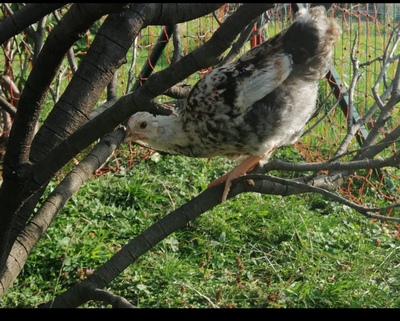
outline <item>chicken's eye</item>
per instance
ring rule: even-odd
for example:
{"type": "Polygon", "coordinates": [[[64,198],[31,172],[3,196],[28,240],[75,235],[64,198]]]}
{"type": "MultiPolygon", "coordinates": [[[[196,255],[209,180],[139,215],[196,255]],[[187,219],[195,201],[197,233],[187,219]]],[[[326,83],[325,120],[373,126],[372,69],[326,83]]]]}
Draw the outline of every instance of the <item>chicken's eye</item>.
{"type": "Polygon", "coordinates": [[[141,129],[145,129],[147,126],[147,122],[143,121],[144,122],[141,122],[139,126],[140,126],[141,129]]]}

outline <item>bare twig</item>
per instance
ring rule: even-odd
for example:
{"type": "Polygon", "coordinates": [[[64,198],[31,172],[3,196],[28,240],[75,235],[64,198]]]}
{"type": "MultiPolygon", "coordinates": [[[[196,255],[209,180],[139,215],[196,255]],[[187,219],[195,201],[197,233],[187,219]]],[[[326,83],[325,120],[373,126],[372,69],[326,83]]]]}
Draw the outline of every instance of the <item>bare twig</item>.
{"type": "Polygon", "coordinates": [[[389,39],[388,44],[385,49],[382,59],[383,61],[383,65],[373,87],[372,88],[372,92],[376,102],[381,109],[385,106],[378,93],[379,85],[385,76],[388,68],[398,57],[393,55],[398,46],[400,39],[399,34],[400,26],[397,26],[390,35],[389,39]],[[390,51],[390,45],[394,42],[394,43],[390,51]]]}
{"type": "Polygon", "coordinates": [[[351,53],[351,60],[353,67],[353,73],[352,80],[350,86],[348,90],[348,108],[346,117],[347,119],[347,131],[346,135],[341,142],[339,147],[335,152],[334,156],[344,153],[347,149],[352,140],[362,124],[360,123],[354,123],[353,115],[355,111],[354,102],[354,92],[356,85],[360,78],[359,67],[359,61],[356,56],[356,48],[358,37],[358,33],[356,33],[351,53]]]}
{"type": "Polygon", "coordinates": [[[137,63],[137,48],[138,50],[137,41],[138,41],[137,37],[136,37],[132,46],[132,60],[130,66],[128,70],[128,78],[126,88],[126,94],[129,93],[130,89],[132,86],[133,81],[135,77],[135,72],[134,70],[137,63]]]}
{"type": "Polygon", "coordinates": [[[173,52],[173,56],[171,62],[172,63],[174,63],[180,60],[183,56],[182,49],[182,45],[180,35],[180,24],[177,24],[173,26],[173,48],[174,48],[173,52]]]}
{"type": "MultiPolygon", "coordinates": [[[[392,117],[393,109],[400,100],[400,66],[397,65],[395,76],[391,84],[387,88],[381,98],[378,92],[379,85],[385,76],[390,65],[400,57],[393,55],[400,42],[399,31],[400,33],[400,25],[392,32],[387,47],[386,45],[383,61],[383,65],[372,89],[373,94],[375,99],[375,103],[380,110],[379,118],[377,116],[374,125],[364,143],[364,146],[370,146],[375,143],[388,120],[392,117]],[[388,91],[390,91],[390,98],[385,105],[382,99],[386,99],[388,91]],[[391,49],[390,48],[393,41],[394,43],[391,49]]],[[[375,109],[373,109],[363,118],[371,117],[375,109]]]]}

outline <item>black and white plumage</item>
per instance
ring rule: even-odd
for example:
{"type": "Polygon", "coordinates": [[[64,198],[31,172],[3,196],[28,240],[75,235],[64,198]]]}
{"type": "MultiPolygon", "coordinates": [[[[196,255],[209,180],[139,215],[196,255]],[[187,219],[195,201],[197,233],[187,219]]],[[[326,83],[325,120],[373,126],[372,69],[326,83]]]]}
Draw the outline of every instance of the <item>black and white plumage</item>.
{"type": "Polygon", "coordinates": [[[292,25],[270,39],[242,55],[238,60],[215,69],[200,80],[192,89],[185,102],[183,108],[177,109],[176,114],[165,116],[155,115],[145,112],[135,113],[128,121],[125,141],[131,140],[159,151],[193,157],[210,158],[216,156],[245,159],[236,168],[209,184],[211,186],[225,182],[225,189],[221,201],[225,201],[233,179],[244,175],[260,162],[265,163],[273,151],[281,146],[295,143],[300,137],[307,122],[315,111],[319,80],[326,76],[332,56],[333,47],[341,33],[339,26],[333,18],[327,17],[325,7],[319,6],[308,9],[301,9],[292,25]]]}

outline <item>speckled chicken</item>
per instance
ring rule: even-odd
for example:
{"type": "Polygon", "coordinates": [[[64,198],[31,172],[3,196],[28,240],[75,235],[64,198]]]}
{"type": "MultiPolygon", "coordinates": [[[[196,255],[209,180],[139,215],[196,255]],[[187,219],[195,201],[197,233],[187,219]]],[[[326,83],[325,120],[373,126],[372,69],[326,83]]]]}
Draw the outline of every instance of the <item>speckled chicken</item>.
{"type": "Polygon", "coordinates": [[[145,112],[135,113],[128,121],[125,141],[131,140],[159,151],[193,157],[209,158],[217,156],[224,156],[241,160],[240,164],[231,171],[210,183],[208,187],[225,182],[222,201],[226,200],[233,180],[244,175],[259,163],[265,164],[273,151],[281,146],[295,143],[301,135],[306,124],[315,111],[319,81],[326,75],[332,57],[333,47],[342,33],[336,21],[328,17],[324,7],[320,6],[308,9],[301,9],[291,26],[242,55],[238,60],[215,69],[198,81],[189,94],[182,108],[177,109],[175,114],[167,116],[155,115],[145,112]]]}

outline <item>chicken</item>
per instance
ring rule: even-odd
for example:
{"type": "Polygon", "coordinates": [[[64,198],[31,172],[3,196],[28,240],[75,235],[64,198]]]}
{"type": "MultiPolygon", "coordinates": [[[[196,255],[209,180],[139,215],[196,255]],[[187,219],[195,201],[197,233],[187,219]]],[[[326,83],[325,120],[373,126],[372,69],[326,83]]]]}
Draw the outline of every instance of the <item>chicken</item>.
{"type": "Polygon", "coordinates": [[[315,111],[319,82],[326,74],[332,59],[333,47],[341,33],[338,23],[332,18],[327,17],[326,10],[322,5],[308,9],[301,8],[291,26],[245,53],[238,60],[215,69],[198,81],[189,94],[182,107],[170,116],[155,115],[145,112],[138,112],[132,115],[128,122],[125,141],[131,140],[155,150],[192,157],[209,158],[217,156],[224,156],[237,159],[242,162],[231,171],[210,183],[209,187],[222,183],[226,183],[221,202],[226,200],[233,180],[246,174],[258,164],[265,164],[273,151],[282,146],[295,143],[300,137],[306,124],[315,111]]]}

